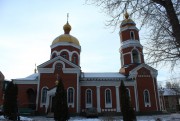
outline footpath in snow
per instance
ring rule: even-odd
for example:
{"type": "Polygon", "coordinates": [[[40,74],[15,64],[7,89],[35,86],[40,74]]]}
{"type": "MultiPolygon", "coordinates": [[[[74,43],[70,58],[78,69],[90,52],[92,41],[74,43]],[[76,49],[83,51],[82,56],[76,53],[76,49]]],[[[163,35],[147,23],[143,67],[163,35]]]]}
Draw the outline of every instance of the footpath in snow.
{"type": "MultiPolygon", "coordinates": [[[[137,121],[156,121],[157,118],[160,118],[161,120],[162,121],[180,121],[180,114],[176,113],[172,114],[166,115],[161,115],[145,116],[137,116],[137,121]]],[[[77,117],[72,117],[68,120],[71,121],[123,121],[122,118],[122,116],[117,116],[113,117],[103,117],[93,118],[77,117]]],[[[54,121],[54,119],[52,118],[48,118],[40,116],[28,117],[22,117],[21,115],[20,120],[23,121],[54,121]]],[[[0,121],[8,121],[6,120],[5,120],[3,116],[0,116],[0,121]]]]}

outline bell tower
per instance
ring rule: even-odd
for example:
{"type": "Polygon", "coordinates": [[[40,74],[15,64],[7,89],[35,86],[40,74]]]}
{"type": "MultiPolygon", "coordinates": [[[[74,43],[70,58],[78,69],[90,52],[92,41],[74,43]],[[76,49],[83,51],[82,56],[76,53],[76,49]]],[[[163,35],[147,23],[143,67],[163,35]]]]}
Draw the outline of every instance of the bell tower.
{"type": "Polygon", "coordinates": [[[135,67],[143,63],[144,63],[143,51],[143,47],[140,43],[139,35],[139,31],[137,27],[136,26],[135,22],[131,19],[130,20],[129,15],[127,12],[124,14],[124,18],[125,18],[122,22],[120,26],[120,30],[119,34],[120,36],[120,40],[121,46],[119,50],[120,53],[121,65],[120,73],[122,73],[126,75],[128,75],[130,70],[131,70],[135,67]]]}

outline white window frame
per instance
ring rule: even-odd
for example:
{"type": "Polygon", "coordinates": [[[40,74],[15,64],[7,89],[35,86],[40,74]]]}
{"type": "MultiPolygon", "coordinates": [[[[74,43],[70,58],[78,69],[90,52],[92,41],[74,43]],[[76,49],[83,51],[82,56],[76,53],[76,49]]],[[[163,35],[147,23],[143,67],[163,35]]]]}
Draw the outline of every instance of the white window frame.
{"type": "Polygon", "coordinates": [[[75,91],[73,87],[69,87],[67,90],[67,99],[68,107],[70,107],[74,108],[74,101],[75,103],[74,97],[75,93],[74,95],[75,91]],[[68,103],[70,102],[68,101],[69,99],[69,89],[72,89],[73,93],[72,98],[73,96],[73,102],[68,103]]]}
{"type": "Polygon", "coordinates": [[[138,58],[138,62],[136,63],[141,63],[140,53],[138,49],[132,49],[131,54],[131,63],[135,63],[133,57],[133,51],[136,51],[138,55],[137,54],[138,58]]]}
{"type": "Polygon", "coordinates": [[[134,31],[130,31],[130,36],[131,40],[135,40],[135,35],[134,31]],[[133,38],[132,39],[131,32],[133,34],[133,38]]]}
{"type": "Polygon", "coordinates": [[[45,105],[47,101],[47,97],[48,87],[46,86],[42,88],[41,91],[41,105],[45,105]],[[46,99],[44,103],[43,101],[43,97],[44,99],[43,95],[44,97],[43,92],[44,88],[45,89],[47,90],[46,94],[45,98],[46,96],[46,99]]]}
{"type": "Polygon", "coordinates": [[[85,95],[86,107],[87,108],[91,108],[92,107],[92,100],[93,102],[92,95],[92,90],[90,89],[88,89],[84,92],[86,92],[85,95]],[[89,90],[90,92],[91,96],[90,94],[91,102],[91,103],[87,103],[87,98],[88,94],[87,93],[89,90]]]}
{"type": "Polygon", "coordinates": [[[105,90],[105,108],[112,108],[112,95],[111,88],[110,90],[109,88],[105,90]],[[110,93],[110,103],[107,103],[106,100],[107,96],[106,98],[106,92],[109,91],[110,93]]]}
{"type": "Polygon", "coordinates": [[[151,102],[149,90],[145,89],[143,93],[144,99],[144,103],[145,107],[151,107],[151,102]],[[146,94],[145,96],[146,92],[145,94],[146,90],[148,93],[147,92],[148,96],[149,102],[146,102],[146,94]]]}

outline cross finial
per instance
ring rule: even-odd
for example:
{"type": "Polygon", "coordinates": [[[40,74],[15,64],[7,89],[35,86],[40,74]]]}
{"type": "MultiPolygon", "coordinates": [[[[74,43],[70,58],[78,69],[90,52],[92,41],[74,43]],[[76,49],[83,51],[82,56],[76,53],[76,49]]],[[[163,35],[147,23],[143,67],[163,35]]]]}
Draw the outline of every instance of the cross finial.
{"type": "Polygon", "coordinates": [[[67,13],[67,23],[69,18],[69,13],[67,13]]]}
{"type": "Polygon", "coordinates": [[[37,73],[36,64],[35,62],[35,66],[34,73],[37,73]]]}
{"type": "Polygon", "coordinates": [[[129,13],[128,15],[127,9],[124,15],[124,16],[127,20],[129,17],[129,13]]]}

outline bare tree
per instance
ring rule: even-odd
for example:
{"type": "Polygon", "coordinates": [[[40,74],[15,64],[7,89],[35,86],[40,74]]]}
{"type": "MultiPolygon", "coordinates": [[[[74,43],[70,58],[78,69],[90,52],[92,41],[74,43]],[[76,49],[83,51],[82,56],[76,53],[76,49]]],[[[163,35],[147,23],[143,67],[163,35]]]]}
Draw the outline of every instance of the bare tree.
{"type": "Polygon", "coordinates": [[[124,14],[127,9],[131,15],[135,15],[133,17],[141,22],[141,27],[148,27],[149,29],[148,39],[147,44],[148,46],[146,47],[147,55],[147,62],[154,65],[159,65],[159,63],[163,64],[170,63],[171,65],[171,69],[174,69],[175,66],[179,64],[180,60],[180,26],[179,22],[180,16],[180,0],[86,0],[92,2],[97,5],[102,7],[105,11],[111,18],[108,22],[108,26],[115,26],[119,25],[119,22],[121,22],[120,17],[124,14]]]}
{"type": "Polygon", "coordinates": [[[180,92],[180,78],[178,77],[169,77],[171,78],[167,81],[166,82],[166,88],[168,88],[171,89],[169,88],[179,90],[179,94],[180,92]]]}

